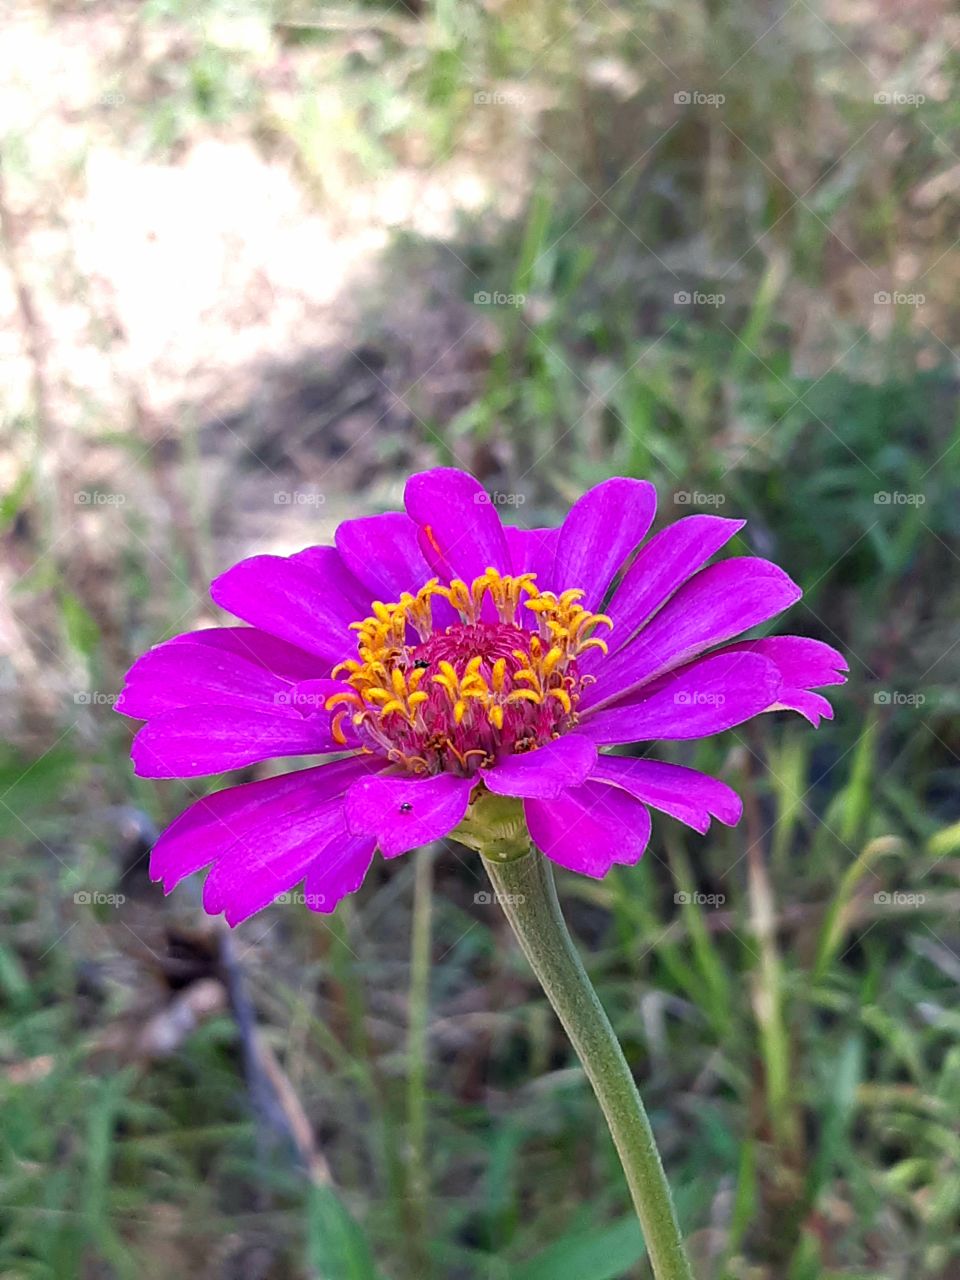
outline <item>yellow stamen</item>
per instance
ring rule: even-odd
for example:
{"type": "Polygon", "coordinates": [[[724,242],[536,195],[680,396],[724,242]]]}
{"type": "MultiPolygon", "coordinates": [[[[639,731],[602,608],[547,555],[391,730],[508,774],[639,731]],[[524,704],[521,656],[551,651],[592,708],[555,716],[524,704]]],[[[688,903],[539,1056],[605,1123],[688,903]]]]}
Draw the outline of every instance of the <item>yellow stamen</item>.
{"type": "Polygon", "coordinates": [[[347,740],[342,729],[342,723],[344,719],[348,717],[348,713],[344,711],[340,711],[333,716],[331,723],[331,735],[336,743],[342,746],[347,746],[347,740]]]}
{"type": "Polygon", "coordinates": [[[567,691],[562,688],[552,688],[546,696],[556,698],[560,703],[567,715],[571,714],[572,706],[571,699],[567,691]]]}
{"type": "MultiPolygon", "coordinates": [[[[418,772],[436,771],[446,752],[463,765],[468,755],[487,756],[487,746],[465,752],[450,739],[451,730],[465,723],[488,724],[499,733],[506,723],[505,708],[525,704],[542,709],[546,719],[521,732],[512,749],[535,749],[542,734],[561,732],[560,716],[573,717],[581,689],[593,678],[569,666],[579,655],[592,649],[608,650],[596,631],[613,625],[609,616],[588,611],[580,602],[586,593],[575,587],[557,594],[538,590],[533,572],[507,576],[490,566],[470,583],[454,578],[444,585],[435,577],[414,592],[403,592],[397,602],[372,601],[370,616],[350,625],[357,636],[357,656],[336,665],[333,676],[344,680],[351,690],[331,695],[326,704],[331,711],[341,708],[331,721],[331,733],[338,745],[346,745],[343,726],[348,716],[359,729],[366,725],[380,750],[386,750],[389,758],[418,772]],[[436,656],[421,665],[411,630],[425,643],[434,636],[432,611],[435,598],[448,601],[465,626],[487,627],[491,605],[502,625],[523,629],[524,641],[507,656],[491,658],[479,651],[462,665],[436,656]],[[529,609],[537,621],[532,631],[520,626],[520,607],[529,609]],[[467,721],[472,704],[479,711],[476,721],[467,721]]],[[[424,533],[440,560],[443,554],[431,528],[424,533]]]]}
{"type": "Polygon", "coordinates": [[[507,701],[512,702],[526,700],[538,705],[542,704],[543,698],[542,693],[533,690],[523,689],[519,689],[511,692],[508,696],[507,701]]]}
{"type": "Polygon", "coordinates": [[[325,706],[327,710],[331,710],[340,705],[346,703],[355,706],[363,706],[362,698],[355,692],[349,692],[345,691],[330,696],[326,701],[325,706]]]}

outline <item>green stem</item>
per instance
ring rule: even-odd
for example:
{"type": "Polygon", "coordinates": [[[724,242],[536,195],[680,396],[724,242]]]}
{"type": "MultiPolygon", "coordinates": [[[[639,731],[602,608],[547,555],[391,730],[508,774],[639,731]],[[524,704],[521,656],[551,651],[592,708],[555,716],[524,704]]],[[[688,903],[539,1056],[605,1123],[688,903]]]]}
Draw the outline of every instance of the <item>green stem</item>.
{"type": "Polygon", "coordinates": [[[640,1224],[656,1280],[693,1280],[652,1129],[619,1042],[590,982],[561,914],[549,861],[535,850],[518,857],[494,862],[485,858],[485,865],[500,902],[524,952],[581,1061],[603,1111],[620,1158],[640,1224]]]}
{"type": "Polygon", "coordinates": [[[429,1260],[425,1245],[426,1240],[427,1200],[429,1185],[426,1154],[428,1025],[432,927],[433,873],[436,850],[431,846],[418,851],[415,863],[408,1016],[407,1057],[407,1095],[409,1203],[413,1209],[419,1243],[415,1254],[416,1266],[413,1273],[420,1280],[428,1274],[429,1260]]]}

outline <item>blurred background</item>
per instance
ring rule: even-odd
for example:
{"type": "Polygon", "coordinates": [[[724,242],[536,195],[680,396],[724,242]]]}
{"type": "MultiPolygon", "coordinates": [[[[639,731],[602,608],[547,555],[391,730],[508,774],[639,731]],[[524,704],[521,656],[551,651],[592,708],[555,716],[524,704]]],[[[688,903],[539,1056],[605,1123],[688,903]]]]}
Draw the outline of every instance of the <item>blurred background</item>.
{"type": "Polygon", "coordinates": [[[743,0],[318,3],[314,0],[5,0],[0,61],[0,538],[0,914],[0,1278],[191,1276],[214,1280],[647,1280],[649,1274],[617,1161],[588,1087],[486,890],[476,857],[453,847],[383,864],[333,918],[314,916],[290,896],[232,933],[202,915],[196,882],[164,899],[145,871],[154,834],[206,786],[135,780],[127,757],[132,728],[110,710],[129,662],[157,640],[219,619],[205,592],[210,578],[243,556],[327,541],[340,518],[396,507],[409,471],[454,462],[480,476],[509,523],[553,523],[587,486],[613,473],[651,478],[665,522],[699,509],[750,520],[729,551],[775,558],[807,593],[782,626],[842,647],[853,672],[823,730],[779,714],[705,744],[667,744],[660,756],[717,772],[746,796],[744,823],[700,838],[664,818],[642,864],[598,883],[563,875],[565,909],[649,1104],[700,1280],[956,1280],[960,1275],[960,862],[958,561],[960,190],[960,16],[941,0],[743,0]]]}

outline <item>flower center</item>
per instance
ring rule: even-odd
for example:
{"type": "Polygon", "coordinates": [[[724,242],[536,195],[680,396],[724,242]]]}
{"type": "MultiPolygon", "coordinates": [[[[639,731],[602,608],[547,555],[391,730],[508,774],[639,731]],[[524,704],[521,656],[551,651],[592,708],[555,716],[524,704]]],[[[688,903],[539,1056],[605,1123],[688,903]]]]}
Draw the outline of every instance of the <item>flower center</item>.
{"type": "Polygon", "coordinates": [[[533,572],[507,577],[490,568],[469,585],[457,578],[445,586],[433,578],[413,596],[406,592],[396,604],[372,603],[372,616],[351,625],[358,633],[358,658],[342,662],[335,670],[352,688],[329,699],[335,737],[343,743],[342,720],[349,715],[364,746],[419,774],[450,772],[468,776],[510,754],[533,750],[576,724],[579,693],[593,678],[579,673],[576,658],[591,647],[607,650],[605,642],[593,634],[600,625],[612,626],[606,615],[590,613],[578,603],[584,593],[576,588],[557,594],[537,589],[533,572]]]}

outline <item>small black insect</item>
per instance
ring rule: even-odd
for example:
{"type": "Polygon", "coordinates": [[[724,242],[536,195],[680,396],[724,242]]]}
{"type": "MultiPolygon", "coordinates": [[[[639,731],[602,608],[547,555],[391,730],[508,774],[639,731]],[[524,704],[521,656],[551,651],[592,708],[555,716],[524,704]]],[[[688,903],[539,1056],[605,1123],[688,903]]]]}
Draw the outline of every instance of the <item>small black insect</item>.
{"type": "Polygon", "coordinates": [[[399,807],[401,813],[408,813],[412,811],[412,805],[408,802],[403,802],[399,807]]]}
{"type": "Polygon", "coordinates": [[[413,669],[417,669],[421,670],[426,669],[430,666],[430,661],[421,659],[414,662],[413,669]]]}

